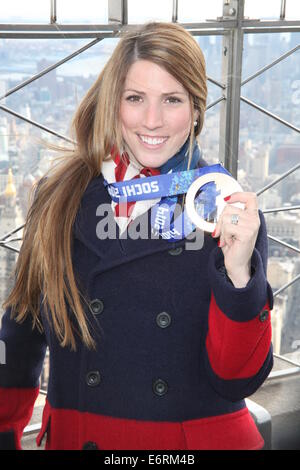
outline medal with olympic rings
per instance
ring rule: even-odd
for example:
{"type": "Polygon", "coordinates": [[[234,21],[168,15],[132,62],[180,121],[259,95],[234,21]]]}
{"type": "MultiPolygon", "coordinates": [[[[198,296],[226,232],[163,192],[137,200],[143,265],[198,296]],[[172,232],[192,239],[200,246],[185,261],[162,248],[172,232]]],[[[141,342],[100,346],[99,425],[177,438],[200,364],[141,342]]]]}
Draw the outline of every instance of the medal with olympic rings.
{"type": "MultiPolygon", "coordinates": [[[[224,173],[218,173],[212,172],[199,177],[190,186],[186,194],[186,209],[188,216],[194,225],[200,229],[211,233],[215,230],[216,222],[209,222],[204,218],[203,214],[199,213],[199,204],[196,210],[195,203],[195,199],[199,190],[208,183],[215,183],[216,188],[215,205],[217,213],[214,219],[218,221],[221,213],[226,205],[224,198],[235,192],[242,192],[243,190],[238,182],[231,176],[224,173]]],[[[230,205],[244,209],[244,204],[237,202],[230,205]]],[[[201,208],[201,202],[200,204],[200,210],[201,208]]]]}

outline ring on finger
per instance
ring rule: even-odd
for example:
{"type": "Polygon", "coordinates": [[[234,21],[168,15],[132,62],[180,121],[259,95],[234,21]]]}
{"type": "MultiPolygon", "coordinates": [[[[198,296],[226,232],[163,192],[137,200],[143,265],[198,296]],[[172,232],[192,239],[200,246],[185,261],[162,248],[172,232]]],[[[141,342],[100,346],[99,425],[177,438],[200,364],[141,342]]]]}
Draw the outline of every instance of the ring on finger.
{"type": "Polygon", "coordinates": [[[237,214],[232,214],[231,217],[231,223],[235,225],[237,225],[239,220],[239,215],[237,214]]]}

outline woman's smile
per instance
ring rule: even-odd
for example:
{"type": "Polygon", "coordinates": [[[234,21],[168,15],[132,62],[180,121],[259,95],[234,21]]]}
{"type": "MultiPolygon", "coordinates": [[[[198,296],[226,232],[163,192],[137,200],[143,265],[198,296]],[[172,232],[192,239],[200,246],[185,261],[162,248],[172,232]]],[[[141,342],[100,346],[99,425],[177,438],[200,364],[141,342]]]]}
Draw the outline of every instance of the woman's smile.
{"type": "Polygon", "coordinates": [[[162,148],[162,147],[167,141],[168,137],[154,136],[153,137],[151,136],[141,135],[137,134],[142,144],[147,148],[155,150],[158,149],[162,148]]]}

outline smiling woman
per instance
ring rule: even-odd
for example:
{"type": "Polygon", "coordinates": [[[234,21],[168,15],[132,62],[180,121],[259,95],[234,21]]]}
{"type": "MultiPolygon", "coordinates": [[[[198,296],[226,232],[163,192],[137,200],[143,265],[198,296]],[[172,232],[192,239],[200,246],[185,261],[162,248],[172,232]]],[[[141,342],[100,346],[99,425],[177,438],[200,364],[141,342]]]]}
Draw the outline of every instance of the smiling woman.
{"type": "MultiPolygon", "coordinates": [[[[181,228],[169,227],[163,232],[158,231],[167,219],[182,219],[183,197],[194,174],[211,170],[202,158],[197,139],[203,126],[207,92],[205,63],[202,52],[194,38],[179,24],[150,23],[125,33],[103,70],[78,107],[73,122],[76,146],[61,157],[40,181],[26,220],[24,237],[15,272],[15,284],[6,301],[0,337],[6,347],[6,364],[0,367],[0,445],[19,448],[23,428],[29,421],[38,391],[39,378],[47,345],[50,353],[50,370],[47,399],[37,443],[47,434],[46,449],[158,449],[261,449],[264,443],[243,399],[252,394],[263,382],[272,368],[270,313],[272,305],[272,292],[266,278],[267,245],[264,219],[258,212],[255,194],[238,192],[230,198],[232,202],[243,202],[245,211],[226,204],[213,235],[202,233],[203,243],[195,249],[186,245],[187,233],[181,228]],[[113,230],[104,237],[99,232],[106,224],[101,223],[106,215],[113,221],[113,230]],[[142,237],[127,237],[126,228],[133,227],[142,237]],[[148,220],[147,231],[135,229],[148,220]],[[156,228],[158,236],[151,237],[156,228]]],[[[215,205],[215,186],[210,193],[209,205],[215,205]]],[[[188,235],[197,231],[190,221],[188,235]]]]}

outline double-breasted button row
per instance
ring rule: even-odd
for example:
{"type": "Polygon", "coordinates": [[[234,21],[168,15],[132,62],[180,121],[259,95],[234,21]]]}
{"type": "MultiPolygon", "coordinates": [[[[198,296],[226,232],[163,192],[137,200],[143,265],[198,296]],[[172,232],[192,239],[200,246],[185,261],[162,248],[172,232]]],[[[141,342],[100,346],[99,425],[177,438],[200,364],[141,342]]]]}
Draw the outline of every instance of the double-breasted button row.
{"type": "MultiPolygon", "coordinates": [[[[153,391],[157,396],[164,396],[168,391],[168,386],[167,382],[162,379],[158,379],[154,380],[152,385],[153,391]]],[[[99,372],[99,371],[94,370],[96,371],[89,371],[86,375],[86,382],[89,387],[95,387],[99,385],[101,381],[101,376],[99,372]]]]}
{"type": "MultiPolygon", "coordinates": [[[[153,386],[152,386],[154,394],[161,397],[165,395],[168,391],[168,386],[167,382],[162,379],[157,379],[153,381],[153,386]]],[[[95,387],[99,385],[101,381],[101,376],[99,370],[89,371],[86,375],[86,384],[90,387],[95,387]]],[[[163,311],[156,315],[156,321],[157,325],[161,328],[167,328],[171,323],[171,317],[168,313],[163,311]]],[[[90,308],[92,312],[97,315],[103,312],[104,306],[103,302],[98,299],[94,299],[90,304],[90,308]]],[[[89,441],[84,444],[83,449],[86,450],[95,450],[99,447],[93,442],[89,441]]]]}
{"type": "MultiPolygon", "coordinates": [[[[162,312],[157,315],[156,320],[157,325],[162,328],[165,328],[169,326],[171,322],[171,316],[166,312],[162,312]]],[[[98,299],[94,299],[90,304],[90,308],[92,312],[96,315],[102,313],[104,309],[104,302],[98,299]]]]}

